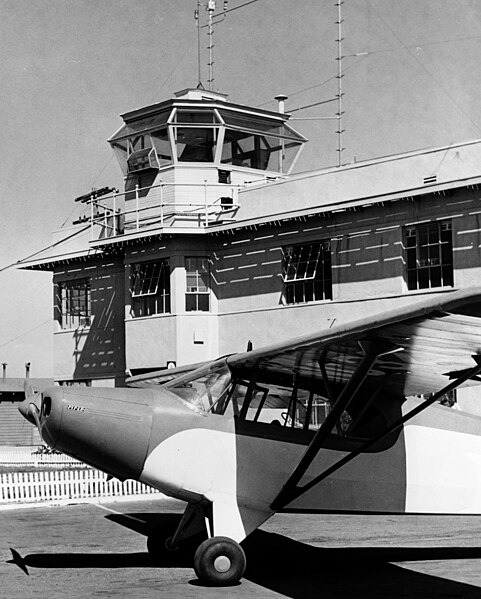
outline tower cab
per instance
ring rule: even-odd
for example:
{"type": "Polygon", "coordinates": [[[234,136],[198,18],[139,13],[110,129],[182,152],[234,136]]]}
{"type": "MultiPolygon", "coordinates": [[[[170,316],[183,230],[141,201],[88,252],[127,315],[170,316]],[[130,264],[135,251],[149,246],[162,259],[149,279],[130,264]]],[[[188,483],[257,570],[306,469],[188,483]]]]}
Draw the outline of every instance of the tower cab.
{"type": "Polygon", "coordinates": [[[147,227],[166,226],[196,227],[217,223],[235,215],[239,190],[249,185],[277,180],[290,173],[306,139],[287,125],[288,115],[230,103],[224,94],[198,89],[187,89],[175,94],[172,99],[123,114],[124,125],[109,139],[125,177],[125,194],[118,194],[116,211],[124,215],[121,227],[113,234],[126,233],[147,227]]]}

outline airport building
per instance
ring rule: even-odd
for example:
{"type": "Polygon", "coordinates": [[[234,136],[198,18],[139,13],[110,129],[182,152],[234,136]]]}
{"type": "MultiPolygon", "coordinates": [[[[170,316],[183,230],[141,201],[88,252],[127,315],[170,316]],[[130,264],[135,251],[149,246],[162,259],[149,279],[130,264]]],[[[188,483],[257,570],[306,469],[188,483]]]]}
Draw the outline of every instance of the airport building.
{"type": "Polygon", "coordinates": [[[53,272],[55,328],[54,373],[56,383],[70,385],[123,386],[126,376],[193,363],[287,339],[407,304],[427,294],[442,294],[479,283],[481,263],[481,140],[294,174],[296,160],[307,140],[291,127],[280,97],[278,112],[230,103],[225,95],[199,89],[187,89],[166,101],[124,114],[122,126],[109,140],[125,177],[125,189],[104,188],[79,197],[76,221],[56,234],[54,245],[20,267],[53,272]]]}

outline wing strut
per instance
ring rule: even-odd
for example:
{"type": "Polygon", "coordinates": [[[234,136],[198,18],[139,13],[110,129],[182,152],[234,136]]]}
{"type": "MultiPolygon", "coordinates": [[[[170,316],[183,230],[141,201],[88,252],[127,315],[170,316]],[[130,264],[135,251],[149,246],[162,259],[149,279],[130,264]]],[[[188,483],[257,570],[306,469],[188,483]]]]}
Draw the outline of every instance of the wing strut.
{"type": "Polygon", "coordinates": [[[410,411],[387,428],[384,432],[362,444],[359,448],[348,454],[302,487],[298,486],[300,472],[302,477],[312,463],[327,435],[319,436],[321,442],[317,442],[317,438],[323,427],[321,427],[309,446],[298,465],[272,504],[271,508],[277,511],[306,492],[356,457],[403,426],[405,423],[436,402],[444,395],[456,388],[466,381],[475,377],[481,372],[481,355],[477,354],[472,356],[477,365],[465,371],[461,375],[431,397],[410,411]],[[309,463],[304,459],[309,457],[309,463]]]}
{"type": "Polygon", "coordinates": [[[327,438],[343,412],[352,400],[378,358],[398,348],[382,340],[360,344],[365,354],[353,374],[343,389],[323,423],[315,435],[292,474],[271,505],[272,509],[276,510],[282,507],[303,492],[297,486],[303,476],[324,444],[327,438]]]}

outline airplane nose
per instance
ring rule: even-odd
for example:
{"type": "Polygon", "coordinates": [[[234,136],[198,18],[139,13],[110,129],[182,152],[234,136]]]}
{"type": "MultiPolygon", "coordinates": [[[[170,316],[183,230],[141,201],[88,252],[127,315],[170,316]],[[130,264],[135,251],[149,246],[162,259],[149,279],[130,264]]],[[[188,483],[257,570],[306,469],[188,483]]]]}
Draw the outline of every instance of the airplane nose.
{"type": "Polygon", "coordinates": [[[42,440],[48,445],[53,448],[57,440],[62,414],[62,390],[59,388],[52,388],[45,391],[41,394],[35,394],[26,384],[25,389],[25,398],[21,403],[18,408],[20,412],[28,421],[37,426],[42,440]]]}

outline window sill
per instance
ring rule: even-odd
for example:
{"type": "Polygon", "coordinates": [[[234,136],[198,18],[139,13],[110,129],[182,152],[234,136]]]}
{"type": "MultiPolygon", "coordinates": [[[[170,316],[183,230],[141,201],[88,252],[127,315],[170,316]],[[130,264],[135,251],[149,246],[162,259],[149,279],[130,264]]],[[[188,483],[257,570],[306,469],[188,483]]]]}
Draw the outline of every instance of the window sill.
{"type": "Polygon", "coordinates": [[[407,289],[403,290],[402,294],[403,296],[414,295],[414,296],[435,293],[444,293],[458,290],[457,286],[443,286],[439,287],[421,289],[411,290],[407,289]]]}
{"type": "Polygon", "coordinates": [[[154,319],[159,319],[171,317],[176,315],[169,312],[170,313],[165,313],[155,314],[143,316],[129,316],[124,319],[125,323],[129,322],[133,322],[154,319]]]}
{"type": "Polygon", "coordinates": [[[87,325],[84,325],[76,327],[68,328],[61,328],[55,331],[54,330],[54,334],[69,333],[73,333],[78,332],[82,333],[87,332],[91,329],[91,324],[87,325]]]}

